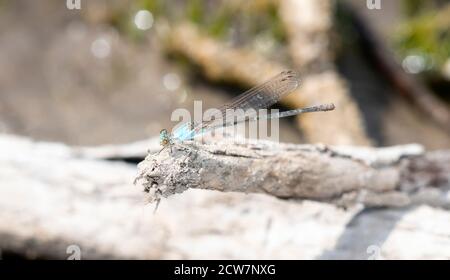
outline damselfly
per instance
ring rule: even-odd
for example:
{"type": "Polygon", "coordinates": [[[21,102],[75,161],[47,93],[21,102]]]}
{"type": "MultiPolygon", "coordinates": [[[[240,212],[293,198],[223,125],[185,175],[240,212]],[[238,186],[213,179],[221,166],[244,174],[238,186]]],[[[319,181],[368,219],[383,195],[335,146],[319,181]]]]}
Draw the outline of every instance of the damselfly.
{"type": "Polygon", "coordinates": [[[247,121],[254,121],[262,118],[269,119],[276,119],[295,115],[303,113],[325,111],[333,110],[336,107],[332,103],[286,111],[276,113],[262,116],[257,115],[249,116],[247,115],[239,119],[235,119],[227,122],[226,114],[232,110],[247,110],[252,109],[256,111],[260,109],[266,109],[276,103],[285,95],[293,91],[301,84],[299,79],[294,71],[284,71],[262,84],[254,87],[236,97],[226,104],[219,108],[220,118],[198,123],[186,123],[174,130],[171,135],[166,129],[161,130],[160,135],[160,143],[163,147],[161,151],[166,147],[170,147],[176,142],[180,142],[190,140],[199,135],[220,128],[238,124],[247,121]]]}

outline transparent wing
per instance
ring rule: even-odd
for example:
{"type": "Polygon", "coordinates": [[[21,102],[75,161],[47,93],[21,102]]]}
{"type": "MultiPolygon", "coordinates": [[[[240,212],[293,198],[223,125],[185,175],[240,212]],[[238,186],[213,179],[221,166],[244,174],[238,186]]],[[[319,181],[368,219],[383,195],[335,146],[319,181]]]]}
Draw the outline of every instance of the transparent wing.
{"type": "Polygon", "coordinates": [[[197,135],[204,132],[210,128],[214,129],[219,127],[226,121],[226,114],[228,109],[235,110],[243,110],[244,112],[250,109],[258,110],[267,108],[276,103],[285,95],[295,90],[299,85],[300,81],[296,73],[292,70],[288,70],[280,73],[264,83],[250,89],[238,96],[219,108],[219,117],[197,124],[184,124],[173,132],[175,138],[182,140],[192,139],[197,135]]]}
{"type": "Polygon", "coordinates": [[[241,94],[233,99],[228,103],[219,108],[221,117],[194,126],[194,130],[197,132],[201,130],[206,129],[211,126],[217,126],[219,122],[223,122],[225,118],[228,109],[245,111],[249,109],[259,110],[260,109],[265,109],[276,103],[285,95],[295,90],[299,85],[300,81],[296,73],[291,70],[284,71],[262,84],[254,87],[241,94]]]}

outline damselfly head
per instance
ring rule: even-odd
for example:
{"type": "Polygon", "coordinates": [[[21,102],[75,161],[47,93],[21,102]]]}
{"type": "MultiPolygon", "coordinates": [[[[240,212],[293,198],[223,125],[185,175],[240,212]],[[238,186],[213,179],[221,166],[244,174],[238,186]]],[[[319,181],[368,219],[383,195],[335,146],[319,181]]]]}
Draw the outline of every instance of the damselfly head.
{"type": "Polygon", "coordinates": [[[170,136],[167,130],[166,129],[162,129],[160,132],[160,144],[164,147],[168,146],[170,143],[170,136]]]}

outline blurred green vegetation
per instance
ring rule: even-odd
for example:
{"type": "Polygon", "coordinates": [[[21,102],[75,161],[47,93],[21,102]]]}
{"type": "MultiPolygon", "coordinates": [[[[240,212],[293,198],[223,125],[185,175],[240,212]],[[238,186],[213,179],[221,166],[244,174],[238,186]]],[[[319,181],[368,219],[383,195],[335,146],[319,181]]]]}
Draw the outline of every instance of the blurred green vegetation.
{"type": "Polygon", "coordinates": [[[239,41],[239,43],[246,43],[245,38],[254,38],[260,35],[270,37],[275,41],[281,43],[285,41],[286,36],[279,17],[277,9],[274,3],[270,1],[258,0],[251,2],[241,1],[213,0],[181,0],[177,1],[149,0],[137,0],[136,5],[141,9],[146,9],[152,12],[155,17],[164,17],[171,22],[177,22],[188,21],[195,24],[202,30],[211,36],[218,39],[239,41]],[[238,39],[232,37],[240,36],[238,39]]]}
{"type": "Polygon", "coordinates": [[[450,57],[450,3],[442,1],[403,0],[403,6],[407,19],[396,32],[395,37],[395,45],[401,56],[404,57],[411,54],[423,54],[431,58],[432,64],[428,71],[434,74],[438,73],[443,65],[450,57]]]}
{"type": "MultiPolygon", "coordinates": [[[[133,27],[133,17],[137,10],[144,9],[149,10],[157,21],[164,19],[169,25],[187,21],[196,25],[200,30],[214,38],[225,41],[235,46],[246,46],[267,56],[281,56],[281,61],[285,59],[282,47],[287,39],[275,2],[266,0],[243,1],[225,0],[134,0],[132,9],[118,11],[110,22],[133,39],[141,39],[146,33],[133,27]]],[[[394,46],[399,56],[403,58],[409,55],[423,55],[426,59],[428,64],[426,70],[422,73],[431,76],[442,76],[441,69],[448,60],[450,56],[450,4],[448,0],[401,0],[405,19],[401,25],[395,29],[394,38],[394,46]]],[[[345,12],[339,11],[339,4],[335,19],[341,37],[345,37],[345,40],[332,40],[336,44],[348,41],[354,42],[356,38],[352,34],[352,28],[346,19],[345,12]]]]}

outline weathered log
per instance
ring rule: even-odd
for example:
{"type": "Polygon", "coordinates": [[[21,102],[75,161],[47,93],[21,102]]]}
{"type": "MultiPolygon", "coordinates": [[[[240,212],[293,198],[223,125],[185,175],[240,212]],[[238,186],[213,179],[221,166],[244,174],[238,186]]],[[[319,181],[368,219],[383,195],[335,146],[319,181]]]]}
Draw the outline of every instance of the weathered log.
{"type": "Polygon", "coordinates": [[[150,154],[139,166],[139,174],[136,180],[148,194],[148,200],[153,201],[193,188],[250,193],[264,193],[281,198],[290,199],[307,199],[330,203],[346,207],[360,203],[367,207],[383,206],[388,207],[406,206],[425,200],[429,204],[450,207],[448,198],[444,199],[450,183],[450,151],[440,151],[425,153],[420,145],[410,145],[382,148],[346,147],[319,145],[304,145],[282,144],[266,141],[220,141],[204,144],[194,142],[173,147],[172,152],[168,150],[158,154],[150,154]],[[441,195],[430,195],[438,190],[441,195]]]}

